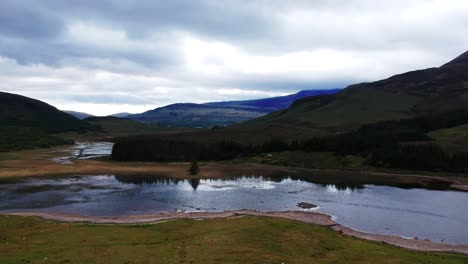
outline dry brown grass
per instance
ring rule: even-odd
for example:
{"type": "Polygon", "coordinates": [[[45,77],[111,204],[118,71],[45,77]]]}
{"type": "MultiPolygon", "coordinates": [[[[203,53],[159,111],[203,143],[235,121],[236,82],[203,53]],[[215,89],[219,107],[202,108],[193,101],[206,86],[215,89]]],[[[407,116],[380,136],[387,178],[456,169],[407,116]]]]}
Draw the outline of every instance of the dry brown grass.
{"type": "Polygon", "coordinates": [[[0,180],[8,180],[23,177],[58,176],[75,175],[108,175],[155,176],[188,179],[186,178],[215,179],[229,178],[241,176],[257,176],[272,177],[299,176],[319,183],[323,181],[328,182],[332,180],[339,182],[344,181],[352,183],[369,184],[417,184],[425,186],[436,181],[451,182],[454,189],[468,190],[468,182],[467,178],[434,176],[414,174],[376,172],[372,171],[329,169],[324,168],[320,169],[291,167],[254,163],[231,163],[209,162],[199,164],[201,169],[198,175],[194,176],[189,173],[190,163],[165,163],[143,162],[120,162],[93,160],[74,160],[72,164],[60,164],[51,160],[55,157],[65,156],[67,154],[59,151],[65,151],[68,147],[59,147],[50,149],[27,150],[8,153],[11,159],[0,160],[0,180]]]}
{"type": "MultiPolygon", "coordinates": [[[[90,160],[76,160],[71,164],[60,164],[52,161],[51,159],[65,154],[53,152],[63,150],[60,148],[44,150],[33,150],[14,152],[15,159],[6,160],[0,161],[0,179],[23,177],[42,176],[77,175],[100,174],[139,175],[154,175],[178,178],[189,178],[194,177],[189,172],[190,163],[164,163],[142,162],[117,162],[90,160]]],[[[244,175],[282,176],[299,172],[302,169],[258,164],[232,164],[210,163],[202,163],[200,173],[195,177],[200,178],[223,178],[244,175]]]]}

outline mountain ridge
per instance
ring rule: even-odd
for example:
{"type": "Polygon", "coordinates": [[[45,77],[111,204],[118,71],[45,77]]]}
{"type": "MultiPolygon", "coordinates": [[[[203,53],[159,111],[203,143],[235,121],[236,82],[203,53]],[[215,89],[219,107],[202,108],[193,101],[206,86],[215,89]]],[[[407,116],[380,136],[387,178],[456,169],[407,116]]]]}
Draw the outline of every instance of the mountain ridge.
{"type": "Polygon", "coordinates": [[[20,95],[4,92],[0,92],[0,121],[3,125],[10,126],[14,126],[37,127],[53,133],[71,130],[75,130],[86,129],[89,124],[83,122],[71,115],[57,109],[57,108],[39,100],[20,95]]]}
{"type": "Polygon", "coordinates": [[[276,126],[283,122],[287,122],[302,126],[307,126],[337,132],[356,128],[364,124],[380,121],[413,117],[419,115],[447,111],[464,107],[468,102],[468,51],[438,68],[428,68],[395,75],[385,79],[377,81],[350,85],[336,94],[311,97],[305,97],[294,102],[291,107],[239,125],[237,126],[257,126],[261,127],[276,126]]]}
{"type": "Polygon", "coordinates": [[[71,144],[73,141],[50,135],[51,134],[70,131],[81,132],[90,130],[97,131],[99,128],[65,113],[46,103],[38,100],[15,94],[0,92],[0,151],[6,151],[41,147],[42,148],[58,145],[71,144]]]}
{"type": "Polygon", "coordinates": [[[312,94],[335,93],[340,89],[331,89],[329,90],[321,90],[301,91],[295,94],[285,96],[250,100],[238,101],[211,102],[202,104],[188,103],[181,103],[173,104],[147,111],[143,113],[131,115],[125,117],[133,120],[146,123],[158,123],[164,125],[184,127],[200,127],[225,126],[246,121],[255,118],[262,116],[280,109],[288,107],[294,100],[312,94]]]}
{"type": "Polygon", "coordinates": [[[83,112],[76,111],[70,110],[62,110],[62,111],[75,117],[81,120],[86,119],[86,118],[94,116],[94,115],[83,112]]]}

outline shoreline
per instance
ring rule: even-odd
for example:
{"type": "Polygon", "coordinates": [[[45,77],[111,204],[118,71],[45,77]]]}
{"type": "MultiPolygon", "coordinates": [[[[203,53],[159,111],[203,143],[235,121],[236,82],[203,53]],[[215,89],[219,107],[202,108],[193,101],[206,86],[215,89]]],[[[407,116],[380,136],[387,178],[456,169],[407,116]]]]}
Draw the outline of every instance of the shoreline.
{"type": "Polygon", "coordinates": [[[242,163],[216,162],[200,162],[201,171],[197,176],[190,175],[188,169],[191,163],[183,162],[166,163],[148,162],[121,162],[90,160],[75,160],[70,164],[62,164],[51,160],[60,157],[59,153],[70,152],[70,148],[59,147],[50,149],[40,149],[11,152],[15,158],[11,159],[0,160],[0,182],[33,177],[59,177],[71,175],[111,175],[134,176],[156,176],[183,179],[227,179],[242,175],[253,175],[273,178],[287,176],[299,177],[317,183],[334,184],[327,179],[334,178],[339,183],[386,185],[395,186],[399,184],[418,186],[422,188],[441,184],[453,190],[462,191],[468,191],[468,178],[455,175],[433,175],[420,172],[389,172],[366,170],[352,170],[328,168],[313,168],[295,167],[246,162],[242,163]]]}
{"type": "Polygon", "coordinates": [[[107,217],[88,216],[76,214],[45,212],[18,212],[0,213],[0,215],[7,215],[30,217],[39,217],[43,219],[65,222],[76,222],[102,224],[155,224],[167,221],[179,219],[190,219],[199,220],[217,218],[228,218],[245,216],[268,217],[277,217],[312,224],[329,227],[340,234],[361,239],[400,247],[413,250],[431,252],[447,252],[468,254],[468,245],[461,245],[447,244],[423,240],[405,238],[395,235],[387,235],[366,233],[341,225],[336,222],[328,215],[314,212],[294,211],[279,211],[267,212],[251,210],[238,210],[234,211],[214,212],[163,212],[152,214],[130,215],[107,217]]]}
{"type": "Polygon", "coordinates": [[[330,175],[348,177],[353,177],[351,183],[385,185],[392,185],[387,183],[418,184],[423,188],[436,182],[444,183],[453,190],[462,191],[468,191],[468,179],[459,179],[455,177],[447,177],[411,174],[345,170],[335,169],[321,169],[281,166],[253,163],[241,163],[237,164],[209,162],[200,164],[201,171],[197,176],[190,175],[188,168],[190,163],[163,163],[141,162],[106,162],[90,160],[82,160],[76,161],[72,164],[59,164],[49,160],[43,160],[26,162],[21,160],[0,162],[0,182],[33,177],[58,177],[70,175],[112,175],[135,176],[157,176],[182,179],[226,179],[242,175],[258,175],[275,178],[287,175],[292,176],[304,176],[314,182],[314,179],[325,179],[319,176],[330,175]],[[364,181],[363,177],[368,177],[364,181]]]}

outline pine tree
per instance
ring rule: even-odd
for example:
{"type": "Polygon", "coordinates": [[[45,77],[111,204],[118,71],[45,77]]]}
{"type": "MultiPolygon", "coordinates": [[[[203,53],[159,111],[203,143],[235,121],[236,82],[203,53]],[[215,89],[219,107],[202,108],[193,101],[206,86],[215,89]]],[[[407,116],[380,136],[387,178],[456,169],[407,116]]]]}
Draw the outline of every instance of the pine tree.
{"type": "Polygon", "coordinates": [[[199,166],[198,165],[197,161],[193,161],[191,165],[189,171],[191,175],[197,175],[200,170],[199,166]]]}

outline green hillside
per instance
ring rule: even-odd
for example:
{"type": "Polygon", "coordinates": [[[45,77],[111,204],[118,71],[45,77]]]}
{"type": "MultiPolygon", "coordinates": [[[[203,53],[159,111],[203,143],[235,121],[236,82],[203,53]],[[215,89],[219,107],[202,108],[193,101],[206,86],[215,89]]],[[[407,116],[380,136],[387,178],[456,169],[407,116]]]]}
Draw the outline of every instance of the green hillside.
{"type": "Polygon", "coordinates": [[[275,152],[291,151],[320,152],[333,153],[342,157],[350,155],[361,157],[367,165],[400,169],[440,171],[463,173],[468,173],[468,148],[466,144],[461,144],[466,138],[468,91],[468,57],[466,53],[451,62],[440,67],[397,75],[382,81],[352,85],[337,94],[308,97],[294,102],[291,107],[248,122],[213,131],[203,131],[162,136],[130,137],[118,140],[114,148],[113,158],[117,160],[174,161],[203,160],[223,160],[275,152]]]}
{"type": "Polygon", "coordinates": [[[246,129],[260,131],[266,129],[273,130],[279,130],[285,133],[284,126],[296,128],[297,136],[304,137],[326,135],[347,131],[354,129],[362,125],[379,121],[412,117],[420,115],[446,111],[466,107],[468,102],[468,52],[450,62],[438,68],[433,68],[400,74],[381,81],[352,85],[333,95],[327,95],[303,98],[295,102],[290,108],[232,127],[233,130],[241,131],[246,129]]]}
{"type": "Polygon", "coordinates": [[[50,134],[68,131],[73,131],[82,132],[90,130],[98,130],[99,128],[78,119],[57,109],[54,107],[38,100],[14,94],[0,92],[0,151],[4,151],[40,147],[46,147],[70,143],[72,141],[53,136],[50,134]]]}
{"type": "Polygon", "coordinates": [[[188,140],[201,142],[227,140],[231,140],[249,144],[258,144],[272,139],[293,140],[306,140],[311,138],[334,135],[355,130],[363,125],[388,120],[396,120],[449,111],[464,108],[468,105],[468,52],[441,67],[415,71],[397,75],[377,82],[356,84],[348,87],[335,94],[305,97],[294,102],[289,108],[238,124],[235,124],[220,130],[207,132],[200,132],[171,136],[170,138],[176,140],[188,140]]]}
{"type": "Polygon", "coordinates": [[[112,137],[148,134],[160,134],[158,133],[167,134],[185,132],[189,131],[193,131],[196,129],[188,128],[175,128],[167,127],[155,124],[150,124],[142,123],[128,119],[110,116],[105,117],[89,117],[84,120],[91,124],[101,127],[102,131],[99,132],[99,134],[105,134],[112,137]]]}
{"type": "Polygon", "coordinates": [[[69,114],[63,112],[52,106],[38,100],[10,93],[0,92],[0,124],[3,126],[16,126],[36,128],[52,133],[74,130],[85,130],[90,128],[90,124],[83,122],[69,114]]]}

